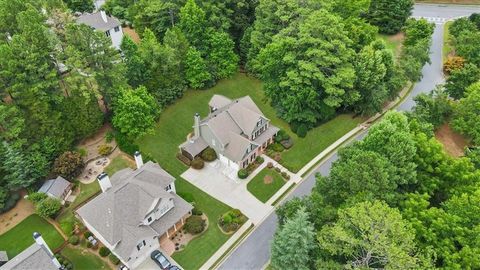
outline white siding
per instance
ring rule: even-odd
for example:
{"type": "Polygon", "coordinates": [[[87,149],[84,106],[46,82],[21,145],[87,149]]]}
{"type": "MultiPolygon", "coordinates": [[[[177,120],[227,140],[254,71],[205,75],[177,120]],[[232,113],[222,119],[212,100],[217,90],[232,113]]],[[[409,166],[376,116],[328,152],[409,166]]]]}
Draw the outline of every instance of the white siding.
{"type": "Polygon", "coordinates": [[[114,28],[110,29],[110,37],[112,41],[112,46],[116,48],[116,49],[120,49],[120,46],[122,41],[123,35],[123,31],[121,26],[117,26],[119,27],[119,31],[117,32],[115,32],[114,28]]]}
{"type": "Polygon", "coordinates": [[[130,256],[131,259],[125,264],[125,265],[131,269],[133,269],[138,266],[145,260],[150,258],[151,253],[155,250],[160,248],[160,244],[159,243],[158,238],[155,238],[151,237],[153,238],[139,240],[138,244],[139,243],[143,240],[145,240],[146,244],[145,246],[144,246],[139,250],[135,247],[130,256]]]}

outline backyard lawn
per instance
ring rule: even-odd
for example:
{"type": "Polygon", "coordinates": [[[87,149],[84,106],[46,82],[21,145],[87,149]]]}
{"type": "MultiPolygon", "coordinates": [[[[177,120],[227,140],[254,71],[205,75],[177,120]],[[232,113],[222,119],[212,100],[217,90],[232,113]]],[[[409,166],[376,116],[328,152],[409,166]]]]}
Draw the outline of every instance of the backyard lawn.
{"type": "Polygon", "coordinates": [[[54,250],[59,247],[64,243],[64,240],[58,231],[53,226],[40,216],[33,214],[28,217],[20,223],[4,234],[0,235],[0,250],[6,250],[9,258],[12,258],[34,243],[33,232],[40,232],[51,249],[54,250]]]}
{"type": "Polygon", "coordinates": [[[111,177],[114,173],[124,168],[130,167],[131,168],[135,168],[135,166],[132,160],[131,160],[123,154],[121,154],[114,158],[113,158],[107,167],[105,167],[104,171],[111,177]]]}
{"type": "Polygon", "coordinates": [[[65,257],[72,263],[75,270],[89,270],[96,269],[94,270],[106,269],[110,269],[107,263],[106,263],[97,256],[94,255],[85,250],[81,250],[77,248],[69,246],[64,247],[60,253],[65,257]]]}
{"type": "Polygon", "coordinates": [[[265,203],[283,186],[286,182],[282,176],[272,168],[265,168],[257,174],[247,185],[247,190],[255,196],[256,198],[265,203]],[[272,183],[265,183],[265,179],[266,175],[272,177],[272,183]]]}
{"type": "Polygon", "coordinates": [[[205,90],[189,90],[174,104],[167,107],[162,113],[153,133],[139,138],[136,142],[139,146],[141,151],[154,158],[164,169],[177,178],[176,184],[178,193],[191,193],[194,197],[197,206],[208,215],[211,226],[203,235],[190,242],[183,251],[175,253],[173,257],[186,269],[198,269],[229,237],[221,232],[215,224],[222,214],[228,211],[229,207],[223,204],[184,180],[179,176],[188,168],[175,158],[178,151],[178,146],[185,141],[188,133],[192,132],[193,116],[197,112],[206,117],[209,111],[208,102],[214,94],[220,94],[233,99],[248,95],[253,99],[273,125],[286,130],[291,136],[294,141],[294,147],[282,154],[282,165],[296,172],[331,143],[342,136],[359,123],[363,119],[353,119],[349,116],[342,115],[332,120],[326,124],[328,128],[321,126],[310,131],[306,138],[300,138],[292,133],[287,123],[276,116],[276,112],[265,98],[260,81],[239,73],[229,79],[219,82],[215,87],[205,90]]]}

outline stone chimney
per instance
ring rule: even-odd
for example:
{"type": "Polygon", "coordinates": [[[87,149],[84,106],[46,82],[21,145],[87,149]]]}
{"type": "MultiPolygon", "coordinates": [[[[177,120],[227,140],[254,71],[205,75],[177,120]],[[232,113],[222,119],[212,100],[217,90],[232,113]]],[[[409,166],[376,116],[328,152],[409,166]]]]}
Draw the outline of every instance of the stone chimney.
{"type": "Polygon", "coordinates": [[[112,185],[108,175],[104,172],[103,172],[97,176],[97,179],[100,185],[102,192],[106,192],[108,189],[112,187],[112,185]]]}
{"type": "Polygon", "coordinates": [[[195,113],[194,118],[194,137],[195,139],[199,137],[200,137],[200,117],[199,113],[195,113]]]}
{"type": "Polygon", "coordinates": [[[142,156],[140,152],[138,151],[137,150],[134,154],[135,161],[136,163],[137,169],[141,168],[141,165],[142,167],[144,163],[143,162],[142,156]]]}
{"type": "Polygon", "coordinates": [[[53,253],[48,246],[43,238],[40,233],[36,232],[34,232],[33,235],[33,237],[35,241],[41,248],[45,250],[51,259],[53,263],[58,269],[62,269],[62,266],[56,258],[53,253]]]}
{"type": "Polygon", "coordinates": [[[104,10],[101,10],[100,13],[102,18],[105,23],[109,22],[108,21],[106,13],[104,10]]]}

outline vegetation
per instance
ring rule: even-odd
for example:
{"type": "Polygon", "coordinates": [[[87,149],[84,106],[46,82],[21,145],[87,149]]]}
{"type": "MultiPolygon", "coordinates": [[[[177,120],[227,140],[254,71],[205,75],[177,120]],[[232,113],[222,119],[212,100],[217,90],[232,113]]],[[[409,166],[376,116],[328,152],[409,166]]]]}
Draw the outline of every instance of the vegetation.
{"type": "Polygon", "coordinates": [[[35,210],[37,214],[45,218],[54,218],[58,212],[59,212],[62,207],[61,202],[57,199],[49,197],[47,197],[36,203],[35,204],[35,210]]]}
{"type": "Polygon", "coordinates": [[[194,158],[191,162],[191,167],[198,170],[202,169],[204,166],[204,162],[201,158],[198,157],[194,158]]]}
{"type": "Polygon", "coordinates": [[[103,144],[98,146],[98,153],[103,156],[107,156],[108,155],[112,152],[112,146],[111,146],[107,144],[103,144]]]}
{"type": "Polygon", "coordinates": [[[248,169],[241,168],[243,169],[238,170],[237,177],[238,175],[238,178],[242,179],[246,179],[248,177],[249,173],[247,170],[248,169]]]}
{"type": "Polygon", "coordinates": [[[206,149],[201,152],[201,156],[204,161],[210,162],[215,160],[216,158],[217,160],[217,155],[214,149],[207,147],[206,149]]]}
{"type": "Polygon", "coordinates": [[[397,0],[393,1],[385,0],[372,0],[370,6],[366,15],[370,22],[374,25],[378,26],[381,33],[390,34],[394,34],[400,31],[404,25],[406,21],[411,15],[414,3],[414,0],[397,0]]]}
{"type": "Polygon", "coordinates": [[[247,217],[242,214],[240,210],[236,209],[232,209],[226,213],[222,215],[222,216],[219,220],[219,224],[224,232],[234,232],[240,228],[242,224],[243,224],[247,221],[247,217]]]}
{"type": "Polygon", "coordinates": [[[68,238],[68,242],[73,245],[78,245],[80,240],[78,236],[74,235],[73,235],[68,238]]]}
{"type": "Polygon", "coordinates": [[[60,156],[55,160],[53,168],[53,172],[69,180],[74,179],[81,171],[85,165],[81,156],[79,152],[67,151],[60,156]]]}
{"type": "Polygon", "coordinates": [[[72,263],[75,270],[82,270],[97,269],[104,270],[110,269],[107,263],[97,256],[88,252],[85,252],[75,247],[67,246],[62,249],[61,254],[66,258],[72,263]]]}
{"type": "Polygon", "coordinates": [[[64,240],[57,230],[53,226],[40,216],[33,214],[28,217],[4,234],[0,235],[0,249],[7,251],[8,258],[12,258],[27,248],[34,243],[33,237],[32,236],[34,232],[39,232],[52,250],[53,250],[61,246],[64,242],[64,240]]]}
{"type": "Polygon", "coordinates": [[[265,168],[256,175],[253,179],[248,182],[247,186],[247,190],[259,200],[264,203],[268,201],[285,183],[281,175],[273,169],[265,168]],[[271,178],[271,180],[265,182],[266,178],[271,178]]]}
{"type": "Polygon", "coordinates": [[[111,254],[111,252],[107,247],[101,246],[103,247],[100,247],[99,251],[99,255],[102,257],[105,257],[111,254]]]}
{"type": "Polygon", "coordinates": [[[187,233],[194,234],[198,234],[204,231],[206,226],[206,223],[202,216],[194,215],[193,215],[188,218],[187,219],[185,223],[184,228],[187,233]]]}

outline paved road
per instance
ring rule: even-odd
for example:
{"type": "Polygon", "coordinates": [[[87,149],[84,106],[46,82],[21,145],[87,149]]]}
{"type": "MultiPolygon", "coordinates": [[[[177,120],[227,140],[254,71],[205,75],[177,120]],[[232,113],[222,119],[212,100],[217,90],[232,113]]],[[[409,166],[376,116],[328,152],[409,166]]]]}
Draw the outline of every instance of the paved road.
{"type": "MultiPolygon", "coordinates": [[[[471,14],[475,12],[480,12],[480,7],[464,6],[430,5],[416,5],[413,14],[414,17],[424,17],[433,22],[437,22],[432,41],[431,54],[431,63],[424,66],[422,71],[423,77],[421,81],[417,83],[413,90],[405,100],[398,108],[398,110],[406,111],[411,109],[414,104],[413,97],[423,92],[428,92],[435,88],[436,85],[443,82],[442,63],[443,25],[441,22],[450,19],[471,14]]],[[[267,217],[229,257],[219,268],[223,270],[248,270],[261,269],[268,262],[270,255],[270,243],[277,227],[277,216],[273,213],[267,217]]],[[[319,173],[323,175],[328,175],[332,164],[338,158],[336,152],[315,169],[290,195],[286,200],[296,197],[302,197],[309,194],[315,183],[315,174],[319,173]]],[[[355,139],[360,139],[364,137],[366,133],[362,133],[355,139]]]]}

